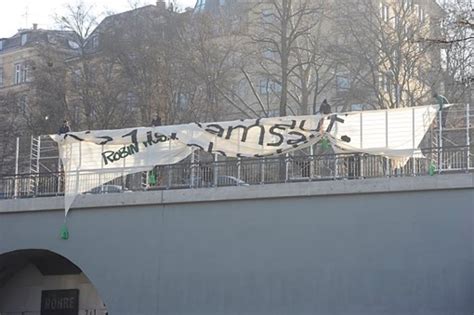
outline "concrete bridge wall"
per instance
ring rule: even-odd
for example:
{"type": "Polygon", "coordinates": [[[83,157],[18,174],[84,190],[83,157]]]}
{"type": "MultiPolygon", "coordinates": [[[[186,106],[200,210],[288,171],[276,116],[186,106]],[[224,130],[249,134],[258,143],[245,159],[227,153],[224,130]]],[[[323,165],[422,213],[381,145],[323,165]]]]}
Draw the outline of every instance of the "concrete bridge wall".
{"type": "Polygon", "coordinates": [[[122,194],[102,196],[81,196],[69,217],[70,240],[59,240],[58,231],[63,221],[62,198],[46,198],[0,202],[0,254],[19,249],[47,249],[66,257],[79,266],[95,286],[111,315],[170,314],[391,314],[474,314],[474,176],[470,174],[429,177],[382,179],[274,185],[122,194]]]}

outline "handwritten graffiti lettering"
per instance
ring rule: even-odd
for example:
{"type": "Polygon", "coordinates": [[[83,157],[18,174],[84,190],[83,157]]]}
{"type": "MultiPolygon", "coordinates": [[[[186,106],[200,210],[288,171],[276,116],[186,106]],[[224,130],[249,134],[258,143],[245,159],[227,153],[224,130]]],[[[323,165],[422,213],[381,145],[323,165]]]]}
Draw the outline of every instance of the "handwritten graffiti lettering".
{"type": "Polygon", "coordinates": [[[286,142],[290,145],[297,145],[301,143],[303,143],[307,141],[307,139],[305,135],[299,132],[295,131],[290,131],[289,134],[292,135],[299,136],[299,138],[297,139],[290,139],[286,142]]]}
{"type": "Polygon", "coordinates": [[[102,153],[102,156],[104,164],[107,165],[110,163],[113,163],[132,155],[133,155],[139,152],[139,148],[138,143],[134,143],[127,146],[125,146],[116,151],[106,151],[102,153]]]}
{"type": "MultiPolygon", "coordinates": [[[[260,129],[260,133],[258,139],[258,143],[259,145],[263,145],[265,132],[265,127],[261,125],[260,124],[260,119],[257,119],[253,125],[245,126],[246,125],[229,126],[227,130],[227,135],[226,133],[225,139],[231,139],[233,131],[237,129],[241,129],[243,130],[242,135],[240,141],[242,142],[246,142],[247,140],[248,134],[250,129],[254,128],[258,128],[260,129]]],[[[223,133],[224,132],[216,134],[219,136],[219,134],[223,135],[223,133]]]]}
{"type": "Polygon", "coordinates": [[[216,135],[219,137],[223,137],[224,132],[224,128],[221,126],[217,124],[208,124],[205,129],[208,132],[216,135]]]}
{"type": "Polygon", "coordinates": [[[146,133],[147,140],[143,142],[143,145],[146,147],[162,142],[165,142],[170,140],[171,139],[162,134],[156,133],[152,134],[151,130],[146,133]]]}
{"type": "Polygon", "coordinates": [[[131,142],[134,143],[138,142],[137,139],[137,135],[138,131],[139,130],[135,129],[130,132],[122,136],[122,138],[125,138],[129,136],[131,137],[131,142]]]}
{"type": "Polygon", "coordinates": [[[335,122],[337,122],[344,123],[344,119],[338,117],[337,114],[333,114],[335,115],[331,115],[328,119],[330,119],[330,122],[326,130],[326,132],[330,132],[334,126],[335,122]]]}
{"type": "Polygon", "coordinates": [[[105,140],[100,142],[99,144],[102,145],[104,145],[108,143],[109,142],[113,141],[113,138],[109,136],[101,136],[97,138],[101,139],[105,139],[105,140]]]}
{"type": "Polygon", "coordinates": [[[283,143],[284,139],[283,135],[282,134],[277,132],[276,129],[283,131],[285,130],[285,126],[279,125],[275,125],[270,128],[269,133],[273,135],[278,137],[280,139],[276,142],[271,143],[267,143],[267,146],[279,146],[283,143]]]}
{"type": "MultiPolygon", "coordinates": [[[[317,129],[306,129],[304,128],[306,120],[297,121],[292,119],[290,124],[285,124],[279,123],[271,125],[262,125],[260,119],[257,119],[253,124],[249,125],[240,124],[227,126],[227,128],[216,123],[209,124],[203,127],[200,123],[196,125],[202,128],[207,132],[224,139],[228,140],[232,139],[233,135],[237,132],[239,136],[238,141],[246,143],[250,132],[253,128],[257,128],[257,143],[262,146],[279,147],[285,142],[285,137],[284,133],[288,131],[288,135],[299,136],[299,139],[287,139],[286,144],[294,146],[296,144],[307,142],[307,136],[301,132],[310,132],[317,131],[317,129]],[[271,141],[264,143],[266,133],[272,137],[271,141]]],[[[197,146],[192,144],[187,144],[190,146],[197,146]]],[[[206,151],[210,152],[209,149],[206,151]]]]}

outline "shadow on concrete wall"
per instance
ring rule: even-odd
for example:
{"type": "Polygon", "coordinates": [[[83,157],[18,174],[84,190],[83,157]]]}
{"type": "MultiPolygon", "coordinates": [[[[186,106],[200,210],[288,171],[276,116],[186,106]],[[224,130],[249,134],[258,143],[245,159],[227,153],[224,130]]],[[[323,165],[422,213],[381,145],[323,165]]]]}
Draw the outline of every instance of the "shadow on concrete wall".
{"type": "Polygon", "coordinates": [[[78,266],[65,257],[48,250],[38,249],[26,249],[8,252],[0,255],[0,314],[15,314],[27,312],[29,314],[39,314],[47,308],[58,310],[70,308],[85,314],[107,314],[104,304],[94,286],[78,266]]]}

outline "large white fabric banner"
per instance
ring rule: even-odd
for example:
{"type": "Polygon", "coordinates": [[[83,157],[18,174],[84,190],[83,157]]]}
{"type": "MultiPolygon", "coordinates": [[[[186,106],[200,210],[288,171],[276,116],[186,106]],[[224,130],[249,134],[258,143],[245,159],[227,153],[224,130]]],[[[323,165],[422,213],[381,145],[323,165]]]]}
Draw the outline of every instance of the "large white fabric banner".
{"type": "Polygon", "coordinates": [[[185,158],[196,148],[209,152],[231,157],[259,157],[285,154],[317,143],[324,136],[333,144],[336,149],[382,155],[392,158],[404,158],[416,156],[417,148],[436,115],[438,106],[433,105],[399,109],[341,113],[326,115],[294,116],[209,123],[194,123],[179,125],[75,132],[51,136],[58,144],[65,175],[65,203],[66,215],[76,195],[86,192],[115,178],[137,172],[149,170],[155,166],[176,163],[185,158]],[[84,175],[88,174],[87,179],[83,181],[84,175]]]}

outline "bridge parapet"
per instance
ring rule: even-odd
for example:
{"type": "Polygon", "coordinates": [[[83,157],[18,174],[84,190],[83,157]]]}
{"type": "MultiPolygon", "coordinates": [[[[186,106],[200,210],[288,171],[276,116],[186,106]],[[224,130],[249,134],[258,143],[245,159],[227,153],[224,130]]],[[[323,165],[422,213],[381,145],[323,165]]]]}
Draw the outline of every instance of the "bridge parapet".
{"type": "MultiPolygon", "coordinates": [[[[145,192],[141,191],[118,194],[111,193],[105,194],[88,194],[79,196],[76,205],[71,209],[87,209],[109,207],[121,207],[151,205],[162,205],[209,202],[285,198],[308,197],[384,193],[429,191],[463,189],[474,189],[474,173],[461,174],[446,174],[442,176],[422,176],[406,177],[376,178],[352,180],[318,181],[248,186],[228,187],[213,187],[198,189],[168,190],[150,191],[145,192]]],[[[62,196],[46,198],[29,198],[5,200],[0,201],[0,214],[20,212],[64,210],[64,200],[62,196]]]]}
{"type": "MultiPolygon", "coordinates": [[[[306,182],[396,177],[406,177],[460,173],[468,173],[474,171],[474,146],[462,146],[440,148],[419,149],[423,157],[411,158],[401,163],[384,157],[366,154],[306,154],[302,153],[273,158],[254,158],[217,160],[191,159],[172,165],[157,166],[152,171],[120,176],[124,169],[118,168],[99,174],[89,170],[78,172],[80,183],[95,182],[101,176],[116,178],[99,187],[93,189],[85,194],[126,193],[132,191],[153,191],[230,186],[241,186],[283,183],[306,182]]],[[[0,178],[0,199],[10,199],[61,196],[64,190],[64,172],[49,172],[37,174],[22,174],[14,176],[4,176],[0,178]]]]}

